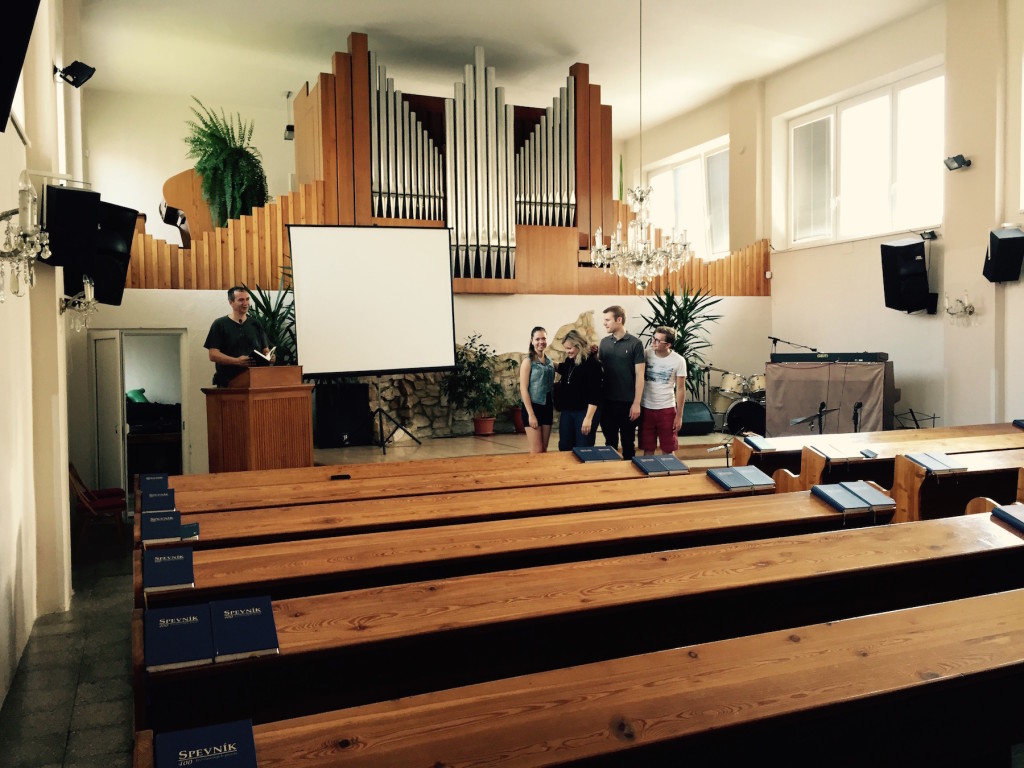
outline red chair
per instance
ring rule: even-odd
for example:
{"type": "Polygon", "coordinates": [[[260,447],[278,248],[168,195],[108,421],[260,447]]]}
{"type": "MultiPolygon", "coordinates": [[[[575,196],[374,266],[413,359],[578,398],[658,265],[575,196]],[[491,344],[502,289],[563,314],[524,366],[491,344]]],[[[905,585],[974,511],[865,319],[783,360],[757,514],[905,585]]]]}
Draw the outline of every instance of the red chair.
{"type": "Polygon", "coordinates": [[[77,519],[77,530],[75,536],[75,546],[80,547],[87,528],[94,523],[103,521],[112,520],[117,527],[119,539],[122,543],[126,541],[125,519],[127,507],[125,490],[118,488],[106,488],[93,491],[87,488],[73,464],[69,464],[69,484],[77,519]]]}

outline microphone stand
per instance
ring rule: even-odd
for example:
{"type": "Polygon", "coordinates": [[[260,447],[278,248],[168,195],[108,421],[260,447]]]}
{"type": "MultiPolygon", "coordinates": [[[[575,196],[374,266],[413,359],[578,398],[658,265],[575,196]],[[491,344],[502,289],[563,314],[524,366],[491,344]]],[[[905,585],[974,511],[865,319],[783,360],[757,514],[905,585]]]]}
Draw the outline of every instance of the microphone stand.
{"type": "Polygon", "coordinates": [[[793,347],[806,349],[813,352],[818,352],[817,348],[812,347],[800,344],[779,338],[779,337],[770,336],[768,337],[772,342],[772,354],[776,351],[777,344],[781,342],[790,346],[793,347]]]}
{"type": "Polygon", "coordinates": [[[853,408],[852,420],[853,420],[854,433],[858,433],[859,429],[860,413],[863,406],[862,401],[857,401],[853,408]]]}
{"type": "Polygon", "coordinates": [[[826,402],[821,400],[819,407],[817,416],[818,430],[819,435],[823,434],[823,418],[826,407],[826,402]]]}

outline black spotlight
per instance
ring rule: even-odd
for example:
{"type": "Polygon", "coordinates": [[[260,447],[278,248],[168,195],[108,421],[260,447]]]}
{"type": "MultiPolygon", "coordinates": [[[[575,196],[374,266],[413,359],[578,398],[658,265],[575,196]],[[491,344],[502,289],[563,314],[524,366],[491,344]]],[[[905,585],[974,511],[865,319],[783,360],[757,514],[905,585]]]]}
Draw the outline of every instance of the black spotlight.
{"type": "Polygon", "coordinates": [[[969,159],[965,158],[963,154],[959,154],[954,156],[949,157],[944,160],[944,163],[948,170],[953,171],[961,168],[970,167],[972,162],[969,159]]]}
{"type": "Polygon", "coordinates": [[[58,69],[54,65],[54,74],[60,77],[61,80],[78,89],[93,76],[95,72],[95,68],[77,60],[62,69],[58,69]]]}

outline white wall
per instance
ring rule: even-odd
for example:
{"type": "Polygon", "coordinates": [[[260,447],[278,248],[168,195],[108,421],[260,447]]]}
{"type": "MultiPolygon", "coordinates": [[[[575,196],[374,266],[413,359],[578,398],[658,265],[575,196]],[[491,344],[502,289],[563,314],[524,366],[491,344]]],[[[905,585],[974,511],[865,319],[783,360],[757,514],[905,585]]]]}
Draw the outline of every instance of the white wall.
{"type": "Polygon", "coordinates": [[[135,389],[144,389],[147,400],[154,403],[180,403],[182,394],[179,337],[172,334],[126,334],[123,340],[124,387],[126,392],[135,389]]]}
{"type": "MultiPolygon", "coordinates": [[[[35,509],[33,444],[30,298],[9,298],[0,305],[0,325],[5,331],[4,363],[0,367],[0,448],[0,704],[6,695],[36,615],[35,509]]],[[[17,175],[25,166],[25,150],[11,126],[0,137],[0,211],[17,207],[17,175]]]]}
{"type": "MultiPolygon", "coordinates": [[[[194,166],[195,161],[186,157],[187,148],[184,139],[188,132],[186,121],[194,119],[191,99],[174,96],[157,96],[106,91],[91,87],[84,90],[82,109],[86,176],[105,201],[136,209],[147,215],[147,233],[169,242],[181,243],[177,229],[161,222],[158,207],[163,198],[163,184],[168,178],[194,166]]],[[[229,98],[215,103],[206,98],[203,103],[219,115],[222,107],[229,120],[238,112],[246,122],[255,122],[252,143],[261,153],[270,193],[275,196],[289,192],[289,176],[294,170],[294,143],[283,139],[286,116],[285,101],[282,96],[280,110],[270,110],[232,103],[229,98]]],[[[167,75],[173,77],[172,64],[167,75]]]]}

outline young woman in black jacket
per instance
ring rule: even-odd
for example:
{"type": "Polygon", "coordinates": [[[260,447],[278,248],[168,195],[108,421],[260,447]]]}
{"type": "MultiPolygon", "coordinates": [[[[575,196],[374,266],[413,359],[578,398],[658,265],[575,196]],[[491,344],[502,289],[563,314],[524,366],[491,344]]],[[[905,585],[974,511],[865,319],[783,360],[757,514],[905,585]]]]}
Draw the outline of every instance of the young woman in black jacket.
{"type": "Polygon", "coordinates": [[[567,357],[557,368],[560,378],[556,386],[556,406],[561,412],[559,426],[559,451],[568,451],[577,446],[591,446],[595,444],[597,429],[600,418],[598,413],[602,395],[602,368],[596,354],[591,354],[590,345],[577,330],[570,330],[562,341],[567,357]]]}

